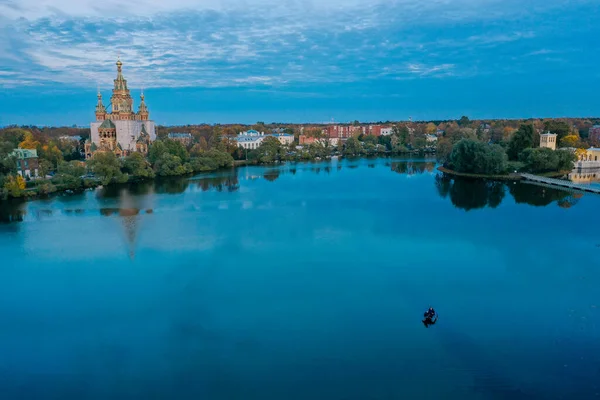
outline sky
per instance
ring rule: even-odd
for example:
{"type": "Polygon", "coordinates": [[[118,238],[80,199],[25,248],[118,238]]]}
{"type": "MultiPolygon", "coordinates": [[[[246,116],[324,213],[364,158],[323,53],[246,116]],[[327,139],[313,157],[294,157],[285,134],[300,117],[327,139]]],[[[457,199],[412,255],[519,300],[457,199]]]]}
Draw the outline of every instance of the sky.
{"type": "Polygon", "coordinates": [[[93,118],[98,87],[107,105],[119,56],[137,108],[142,87],[153,120],[160,124],[287,122],[326,122],[449,119],[466,115],[473,119],[582,116],[600,116],[600,0],[199,0],[74,0],[0,0],[0,126],[12,124],[43,125],[88,125],[93,118]]]}

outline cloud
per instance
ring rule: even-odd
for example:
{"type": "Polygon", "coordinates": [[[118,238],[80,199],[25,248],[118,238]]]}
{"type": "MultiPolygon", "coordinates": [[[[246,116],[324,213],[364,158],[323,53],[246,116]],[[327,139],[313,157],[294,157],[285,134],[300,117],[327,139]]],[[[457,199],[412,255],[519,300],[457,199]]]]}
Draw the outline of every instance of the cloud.
{"type": "MultiPolygon", "coordinates": [[[[124,65],[124,70],[131,87],[176,87],[191,86],[214,87],[241,86],[262,87],[329,82],[350,82],[372,79],[418,79],[455,76],[472,72],[468,56],[477,57],[477,50],[487,47],[505,46],[536,38],[536,32],[492,24],[486,29],[485,20],[504,21],[519,17],[524,11],[515,0],[431,0],[427,1],[407,0],[333,0],[329,1],[295,0],[285,2],[270,0],[210,0],[206,1],[174,0],[163,2],[152,0],[115,1],[67,0],[0,0],[0,71],[11,72],[0,75],[0,86],[9,87],[20,83],[43,85],[57,84],[83,87],[110,86],[114,77],[114,63],[119,53],[124,65]]],[[[562,6],[562,0],[533,0],[530,9],[538,12],[537,6],[562,6]]]]}

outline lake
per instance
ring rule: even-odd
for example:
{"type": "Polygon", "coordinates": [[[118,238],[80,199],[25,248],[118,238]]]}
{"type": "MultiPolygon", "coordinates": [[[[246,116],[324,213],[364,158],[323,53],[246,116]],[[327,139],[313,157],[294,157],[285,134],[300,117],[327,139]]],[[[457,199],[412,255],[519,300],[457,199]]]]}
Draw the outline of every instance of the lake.
{"type": "Polygon", "coordinates": [[[575,399],[600,398],[600,196],[576,194],[523,183],[497,183],[450,179],[438,174],[432,161],[379,159],[245,168],[190,178],[111,187],[23,203],[0,203],[0,391],[2,399],[335,399],[575,399]],[[439,323],[426,329],[420,320],[429,304],[437,308],[439,323]]]}

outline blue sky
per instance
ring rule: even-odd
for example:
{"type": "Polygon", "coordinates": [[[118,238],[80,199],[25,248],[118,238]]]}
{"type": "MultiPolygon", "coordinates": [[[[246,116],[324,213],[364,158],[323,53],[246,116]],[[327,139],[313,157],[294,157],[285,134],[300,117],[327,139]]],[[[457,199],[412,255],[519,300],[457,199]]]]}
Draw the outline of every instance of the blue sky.
{"type": "Polygon", "coordinates": [[[152,119],[161,124],[256,122],[290,122],[361,121],[459,118],[462,114],[475,118],[503,118],[581,116],[600,116],[600,0],[369,0],[276,0],[171,0],[167,1],[143,0],[0,0],[0,124],[85,125],[92,119],[98,85],[108,101],[118,54],[124,64],[124,73],[137,103],[140,88],[144,88],[152,119]]]}

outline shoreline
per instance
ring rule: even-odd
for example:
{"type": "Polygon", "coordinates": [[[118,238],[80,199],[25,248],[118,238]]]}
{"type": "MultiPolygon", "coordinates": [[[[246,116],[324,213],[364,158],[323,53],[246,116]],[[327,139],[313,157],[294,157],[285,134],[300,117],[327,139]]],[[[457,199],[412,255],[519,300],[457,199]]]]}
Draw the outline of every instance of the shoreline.
{"type": "MultiPolygon", "coordinates": [[[[490,175],[480,174],[462,173],[446,168],[442,166],[438,166],[437,170],[452,176],[476,179],[484,179],[500,181],[519,181],[524,179],[520,174],[512,173],[507,174],[503,175],[490,175]]],[[[552,171],[548,172],[535,174],[541,177],[552,178],[559,178],[569,174],[572,171],[552,171]]]]}

